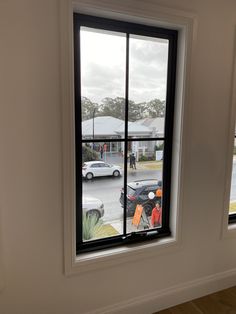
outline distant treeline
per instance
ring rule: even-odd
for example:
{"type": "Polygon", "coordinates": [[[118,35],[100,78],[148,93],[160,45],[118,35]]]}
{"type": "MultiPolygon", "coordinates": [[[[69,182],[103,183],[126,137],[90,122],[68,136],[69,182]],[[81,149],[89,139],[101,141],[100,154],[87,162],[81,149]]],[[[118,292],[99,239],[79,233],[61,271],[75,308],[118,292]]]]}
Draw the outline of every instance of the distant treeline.
{"type": "MultiPolygon", "coordinates": [[[[111,98],[104,98],[101,102],[101,104],[94,103],[89,99],[85,97],[82,97],[82,119],[87,120],[93,118],[94,115],[95,117],[102,116],[111,116],[120,119],[124,120],[125,116],[125,99],[121,97],[111,98]]],[[[130,99],[129,103],[129,107],[128,120],[133,122],[147,117],[152,118],[160,117],[164,117],[165,113],[165,101],[161,101],[160,99],[154,99],[148,102],[136,103],[130,99]]]]}

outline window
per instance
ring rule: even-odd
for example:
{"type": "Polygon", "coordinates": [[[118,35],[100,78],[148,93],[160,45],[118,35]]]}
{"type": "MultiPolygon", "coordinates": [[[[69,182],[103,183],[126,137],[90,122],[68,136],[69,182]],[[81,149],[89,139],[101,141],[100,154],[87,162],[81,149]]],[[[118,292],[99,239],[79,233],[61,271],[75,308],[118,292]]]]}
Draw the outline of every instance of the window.
{"type": "Polygon", "coordinates": [[[175,90],[175,81],[178,31],[77,14],[74,14],[74,55],[75,117],[76,173],[76,233],[77,253],[100,249],[163,237],[172,234],[169,225],[173,126],[175,90]]]}
{"type": "Polygon", "coordinates": [[[236,221],[236,158],[236,135],[234,135],[234,146],[233,155],[232,168],[231,187],[230,194],[229,213],[229,223],[235,223],[236,221]]]}

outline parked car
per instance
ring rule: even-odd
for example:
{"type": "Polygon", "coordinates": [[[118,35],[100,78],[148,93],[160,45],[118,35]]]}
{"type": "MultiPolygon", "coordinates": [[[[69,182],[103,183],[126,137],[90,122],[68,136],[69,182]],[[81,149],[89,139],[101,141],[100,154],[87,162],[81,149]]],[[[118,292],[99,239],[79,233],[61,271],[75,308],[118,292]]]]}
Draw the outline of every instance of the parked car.
{"type": "Polygon", "coordinates": [[[93,216],[97,218],[97,220],[102,217],[104,216],[104,206],[103,202],[99,199],[88,195],[83,195],[83,201],[82,205],[83,209],[83,214],[85,214],[88,216],[93,216]]]}
{"type": "Polygon", "coordinates": [[[122,175],[122,170],[120,166],[114,165],[100,161],[89,161],[84,163],[82,167],[82,174],[86,179],[90,180],[94,177],[105,176],[109,176],[120,177],[118,176],[122,175]]]}
{"type": "MultiPolygon", "coordinates": [[[[150,216],[155,205],[155,201],[159,198],[156,197],[152,200],[148,198],[148,193],[153,192],[156,196],[156,191],[159,189],[163,190],[162,189],[162,181],[159,181],[155,179],[149,179],[145,180],[141,180],[130,182],[127,185],[127,215],[129,216],[133,216],[136,208],[137,204],[139,204],[143,205],[143,207],[147,215],[150,216]]],[[[121,206],[124,207],[124,189],[121,190],[120,200],[121,206]]]]}

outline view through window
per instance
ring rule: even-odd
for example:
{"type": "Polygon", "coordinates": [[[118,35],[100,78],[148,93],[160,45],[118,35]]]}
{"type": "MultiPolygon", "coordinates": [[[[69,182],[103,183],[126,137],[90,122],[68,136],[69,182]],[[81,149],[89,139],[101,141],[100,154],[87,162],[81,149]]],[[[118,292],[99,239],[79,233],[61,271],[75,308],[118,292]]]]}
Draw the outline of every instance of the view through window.
{"type": "Polygon", "coordinates": [[[173,122],[177,32],[169,30],[75,14],[74,18],[75,72],[75,116],[76,138],[76,224],[77,246],[78,251],[82,251],[140,240],[149,239],[170,234],[169,225],[169,217],[171,162],[173,122]]]}

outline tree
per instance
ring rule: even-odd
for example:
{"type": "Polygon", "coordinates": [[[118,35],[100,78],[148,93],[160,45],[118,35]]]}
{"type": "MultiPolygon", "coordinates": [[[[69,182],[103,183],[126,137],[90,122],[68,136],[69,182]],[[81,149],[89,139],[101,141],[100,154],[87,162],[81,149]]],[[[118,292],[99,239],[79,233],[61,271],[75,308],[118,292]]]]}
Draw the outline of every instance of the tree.
{"type": "Polygon", "coordinates": [[[164,117],[165,115],[165,101],[161,101],[160,99],[155,99],[148,102],[145,107],[145,111],[148,113],[148,117],[154,118],[159,117],[164,117]]]}
{"type": "Polygon", "coordinates": [[[94,110],[97,117],[98,114],[99,116],[99,107],[97,103],[93,103],[91,100],[86,97],[82,97],[81,99],[82,111],[82,119],[83,121],[86,120],[93,118],[94,110]]]}
{"type": "Polygon", "coordinates": [[[101,111],[100,111],[103,116],[110,116],[123,120],[125,119],[125,99],[121,97],[111,98],[107,97],[102,100],[101,109],[101,111]]]}
{"type": "MultiPolygon", "coordinates": [[[[102,100],[102,104],[100,110],[99,115],[107,116],[111,116],[122,120],[125,120],[125,98],[120,97],[112,98],[107,97],[102,100]]],[[[141,103],[137,104],[133,101],[129,99],[129,105],[128,120],[132,122],[140,119],[144,116],[142,115],[145,104],[146,103],[141,103]]]]}
{"type": "Polygon", "coordinates": [[[82,162],[92,161],[97,160],[99,160],[99,157],[97,152],[96,152],[92,149],[86,144],[87,145],[82,145],[82,162]]]}

